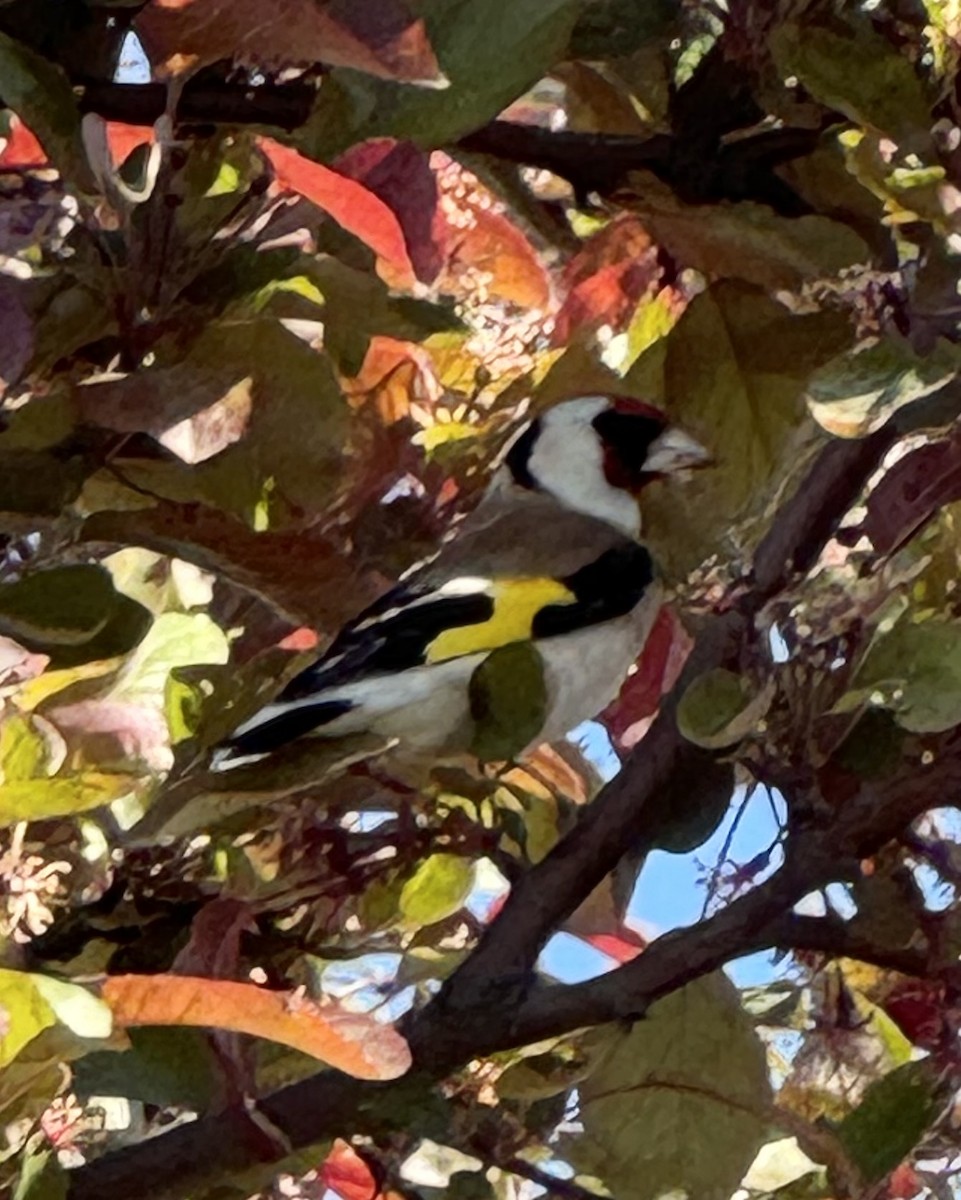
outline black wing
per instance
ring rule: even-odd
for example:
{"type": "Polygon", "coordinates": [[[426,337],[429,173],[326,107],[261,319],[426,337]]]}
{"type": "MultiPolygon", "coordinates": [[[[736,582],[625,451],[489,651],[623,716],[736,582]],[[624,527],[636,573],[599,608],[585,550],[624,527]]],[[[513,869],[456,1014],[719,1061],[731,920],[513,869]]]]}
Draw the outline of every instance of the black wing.
{"type": "Polygon", "coordinates": [[[476,624],[489,620],[494,610],[494,599],[483,591],[460,595],[444,595],[426,585],[420,588],[402,585],[385,595],[338,635],[321,659],[292,679],[277,700],[284,701],[306,698],[321,690],[375,675],[396,672],[425,664],[429,645],[445,629],[476,624]]]}

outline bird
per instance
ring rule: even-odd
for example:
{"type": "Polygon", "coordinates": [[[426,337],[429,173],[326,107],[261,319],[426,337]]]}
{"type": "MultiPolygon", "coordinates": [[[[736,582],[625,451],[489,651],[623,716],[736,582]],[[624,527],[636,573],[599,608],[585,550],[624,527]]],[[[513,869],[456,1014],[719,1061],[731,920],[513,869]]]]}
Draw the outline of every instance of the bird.
{"type": "Polygon", "coordinates": [[[275,698],[245,720],[214,751],[210,765],[216,772],[259,761],[300,740],[374,733],[418,754],[457,755],[471,746],[474,727],[469,685],[478,667],[500,648],[526,642],[537,648],[543,676],[544,719],[530,746],[557,740],[611,703],[642,648],[662,603],[663,590],[652,556],[642,540],[638,494],[652,482],[711,462],[708,450],[654,406],[629,397],[600,394],[567,398],[531,419],[508,444],[479,504],[456,528],[434,557],[411,569],[394,588],[345,626],[322,655],[294,677],[275,698]]]}

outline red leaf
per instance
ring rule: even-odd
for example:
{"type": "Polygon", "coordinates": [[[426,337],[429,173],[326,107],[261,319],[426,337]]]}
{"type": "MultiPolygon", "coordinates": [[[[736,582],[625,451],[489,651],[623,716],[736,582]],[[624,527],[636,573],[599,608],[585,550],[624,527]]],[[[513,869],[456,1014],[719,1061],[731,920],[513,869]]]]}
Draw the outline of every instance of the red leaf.
{"type": "Polygon", "coordinates": [[[438,190],[436,178],[429,164],[429,156],[410,142],[380,138],[357,144],[337,160],[336,168],[339,173],[360,183],[385,203],[396,216],[402,230],[409,256],[418,279],[430,283],[436,278],[444,262],[447,226],[438,210],[438,190]]]}
{"type": "Polygon", "coordinates": [[[423,20],[414,16],[403,0],[332,0],[325,4],[312,0],[274,0],[266,7],[262,0],[154,0],[137,15],[135,29],[151,62],[164,74],[184,74],[226,58],[270,68],[321,63],[348,67],[390,80],[441,86],[446,83],[430,45],[423,20]]]}
{"type": "Polygon", "coordinates": [[[130,125],[115,121],[106,122],[107,128],[107,141],[114,164],[119,167],[135,149],[142,145],[152,144],[155,139],[152,128],[130,125]]]}
{"type": "Polygon", "coordinates": [[[639,939],[640,944],[631,942],[612,934],[588,934],[580,938],[605,955],[622,964],[631,961],[640,954],[645,944],[643,939],[639,939]]]}
{"type": "Polygon", "coordinates": [[[617,333],[626,328],[641,297],[655,286],[660,274],[656,248],[638,218],[629,214],[622,214],[589,240],[567,267],[563,280],[567,295],[556,319],[552,340],[554,345],[566,345],[579,329],[595,329],[604,323],[617,333]]]}
{"type": "Polygon", "coordinates": [[[617,698],[600,717],[618,748],[627,751],[642,738],[660,705],[661,697],[674,686],[694,643],[672,610],[664,606],[659,613],[636,666],[637,670],[627,678],[617,698]]]}
{"type": "Polygon", "coordinates": [[[394,212],[371,190],[342,174],[307,158],[294,150],[266,137],[260,137],[258,143],[273,167],[277,182],[284,188],[301,195],[325,211],[344,228],[366,243],[381,258],[386,280],[396,286],[409,286],[414,282],[415,274],[407,249],[403,230],[394,212]]]}
{"type": "Polygon", "coordinates": [[[890,1200],[911,1200],[925,1189],[925,1184],[911,1165],[907,1163],[903,1163],[894,1169],[888,1181],[888,1187],[887,1194],[890,1200]]]}
{"type": "Polygon", "coordinates": [[[344,1200],[374,1200],[378,1190],[377,1183],[366,1162],[342,1139],[336,1139],[319,1172],[322,1183],[344,1200]]]}
{"type": "Polygon", "coordinates": [[[441,217],[448,227],[447,240],[449,244],[447,267],[440,289],[459,294],[476,294],[478,276],[484,277],[484,290],[487,295],[514,303],[521,307],[545,309],[553,299],[551,279],[538,253],[523,233],[507,217],[505,207],[477,177],[438,151],[431,158],[442,195],[441,217]]]}
{"type": "Polygon", "coordinates": [[[318,633],[310,627],[302,626],[289,634],[277,644],[280,649],[297,652],[302,652],[314,649],[319,643],[318,633]]]}
{"type": "Polygon", "coordinates": [[[5,139],[5,143],[0,154],[0,168],[15,168],[41,167],[47,163],[48,157],[36,137],[17,115],[10,114],[10,130],[5,139]]]}

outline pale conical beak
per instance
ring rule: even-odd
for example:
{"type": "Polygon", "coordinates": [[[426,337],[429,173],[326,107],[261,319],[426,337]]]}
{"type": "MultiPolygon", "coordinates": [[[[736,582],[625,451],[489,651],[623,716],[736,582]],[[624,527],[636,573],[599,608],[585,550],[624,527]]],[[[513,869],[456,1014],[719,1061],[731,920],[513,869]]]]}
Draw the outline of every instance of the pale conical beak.
{"type": "Polygon", "coordinates": [[[650,444],[643,468],[645,473],[658,474],[669,474],[684,469],[705,466],[711,463],[712,457],[707,449],[695,439],[681,429],[672,426],[668,428],[650,444]]]}

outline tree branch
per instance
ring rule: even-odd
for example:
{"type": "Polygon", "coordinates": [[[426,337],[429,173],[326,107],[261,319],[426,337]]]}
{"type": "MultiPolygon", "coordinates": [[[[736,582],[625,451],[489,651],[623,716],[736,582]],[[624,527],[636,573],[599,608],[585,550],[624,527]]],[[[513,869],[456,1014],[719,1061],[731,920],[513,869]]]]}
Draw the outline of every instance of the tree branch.
{"type": "MultiPolygon", "coordinates": [[[[961,735],[945,735],[930,766],[914,760],[885,784],[865,784],[825,828],[795,829],[788,840],[786,863],[774,876],[703,923],[662,936],[633,962],[599,979],[573,986],[529,985],[534,959],[551,932],[647,833],[657,795],[691,752],[673,721],[671,700],[621,772],[583,812],[575,829],[514,885],[508,901],[469,959],[407,1029],[415,1064],[412,1074],[392,1085],[365,1084],[328,1071],[276,1092],[259,1106],[296,1148],[343,1131],[348,1113],[352,1132],[371,1125],[371,1100],[412,1104],[412,1096],[471,1057],[610,1020],[637,1018],[655,1000],[742,954],[785,943],[792,930],[813,939],[812,926],[785,925],[785,915],[805,893],[856,872],[857,865],[924,811],[961,787],[961,735]]],[[[741,640],[750,635],[756,613],[797,568],[811,564],[889,447],[910,422],[921,428],[933,411],[918,403],[910,415],[863,442],[829,442],[794,495],[786,501],[754,558],[753,587],[734,611],[711,619],[702,631],[685,676],[737,658],[741,640]]],[[[146,1200],[182,1195],[194,1176],[226,1173],[250,1164],[253,1154],[246,1117],[230,1113],[214,1115],[118,1152],[70,1173],[71,1200],[118,1200],[136,1192],[146,1200]]]]}
{"type": "MultiPolygon", "coordinates": [[[[256,86],[223,82],[211,83],[208,79],[198,78],[185,83],[177,108],[178,121],[187,125],[266,125],[291,131],[306,123],[316,99],[318,89],[312,84],[298,83],[256,86]]],[[[150,126],[163,115],[167,102],[167,86],[162,83],[121,83],[90,81],[83,84],[80,106],[83,112],[95,112],[107,119],[134,125],[150,126]]]]}
{"type": "MultiPolygon", "coordinates": [[[[545,169],[569,181],[579,195],[596,192],[606,196],[626,182],[631,171],[650,170],[676,190],[681,199],[692,203],[748,199],[767,204],[784,215],[796,216],[808,211],[806,204],[772,171],[776,165],[811,152],[821,135],[821,130],[793,129],[749,133],[729,143],[697,147],[694,154],[683,138],[668,134],[637,136],[548,129],[528,124],[495,120],[458,140],[457,148],[505,162],[545,169]]],[[[176,110],[180,124],[190,126],[234,125],[276,127],[292,132],[308,120],[318,93],[313,83],[253,86],[213,80],[207,74],[186,82],[176,110]]],[[[135,84],[91,81],[84,82],[80,109],[134,125],[151,125],[165,112],[167,87],[157,83],[135,84]]]]}

